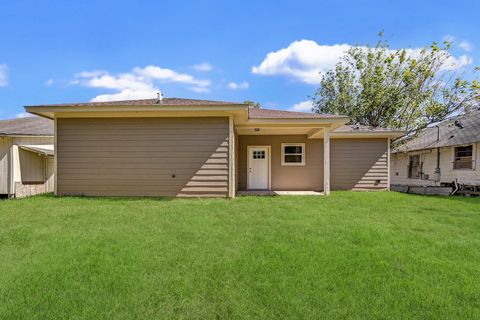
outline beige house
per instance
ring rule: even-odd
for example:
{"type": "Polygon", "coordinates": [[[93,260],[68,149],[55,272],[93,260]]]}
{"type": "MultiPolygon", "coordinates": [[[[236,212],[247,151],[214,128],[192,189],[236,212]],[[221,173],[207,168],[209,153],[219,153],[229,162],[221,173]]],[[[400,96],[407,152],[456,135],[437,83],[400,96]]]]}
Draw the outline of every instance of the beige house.
{"type": "Polygon", "coordinates": [[[53,147],[54,137],[54,121],[39,117],[24,118],[8,120],[0,120],[0,197],[23,197],[41,193],[54,191],[54,161],[53,157],[54,153],[53,147]]]}
{"type": "Polygon", "coordinates": [[[122,196],[200,196],[233,197],[237,194],[249,191],[321,191],[327,194],[332,190],[374,190],[389,189],[389,140],[402,134],[395,131],[346,126],[349,119],[343,116],[248,108],[246,104],[217,101],[165,98],[158,99],[31,106],[25,108],[29,112],[55,121],[55,194],[60,195],[122,196]]]}
{"type": "Polygon", "coordinates": [[[475,110],[470,113],[447,120],[435,126],[425,129],[415,138],[402,141],[397,147],[392,150],[391,181],[392,185],[409,186],[438,186],[450,184],[456,181],[460,184],[475,186],[480,186],[480,169],[477,158],[480,154],[480,110],[475,110]]]}

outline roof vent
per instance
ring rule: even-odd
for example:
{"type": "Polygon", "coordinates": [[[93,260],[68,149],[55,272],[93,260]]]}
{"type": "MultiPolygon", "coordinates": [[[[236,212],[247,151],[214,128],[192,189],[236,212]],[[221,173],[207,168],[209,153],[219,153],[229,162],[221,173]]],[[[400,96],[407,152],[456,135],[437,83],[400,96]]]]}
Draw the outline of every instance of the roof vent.
{"type": "Polygon", "coordinates": [[[159,92],[157,92],[157,99],[156,103],[158,104],[162,103],[163,97],[163,93],[159,92]]]}
{"type": "Polygon", "coordinates": [[[455,126],[461,129],[465,128],[464,127],[462,123],[458,120],[455,120],[454,125],[455,123],[455,126]]]}

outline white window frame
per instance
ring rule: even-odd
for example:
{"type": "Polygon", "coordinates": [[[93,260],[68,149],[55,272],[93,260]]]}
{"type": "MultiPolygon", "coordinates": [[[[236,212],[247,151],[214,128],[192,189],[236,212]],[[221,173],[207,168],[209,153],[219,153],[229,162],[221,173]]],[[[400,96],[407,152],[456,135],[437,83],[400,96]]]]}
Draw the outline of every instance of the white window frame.
{"type": "Polygon", "coordinates": [[[282,143],[281,146],[281,165],[284,166],[305,166],[305,153],[306,155],[305,147],[305,143],[282,143]],[[302,157],[302,162],[298,163],[293,163],[285,162],[285,147],[289,147],[291,146],[301,146],[302,148],[302,153],[294,154],[295,155],[301,155],[302,157]]]}

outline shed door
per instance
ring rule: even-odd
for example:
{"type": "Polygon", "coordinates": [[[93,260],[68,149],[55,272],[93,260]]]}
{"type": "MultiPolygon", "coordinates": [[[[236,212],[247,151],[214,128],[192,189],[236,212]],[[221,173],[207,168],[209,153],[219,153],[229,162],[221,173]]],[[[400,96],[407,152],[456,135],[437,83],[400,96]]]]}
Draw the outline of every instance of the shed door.
{"type": "Polygon", "coordinates": [[[269,156],[268,147],[249,147],[248,172],[248,189],[255,190],[269,190],[269,156]]]}

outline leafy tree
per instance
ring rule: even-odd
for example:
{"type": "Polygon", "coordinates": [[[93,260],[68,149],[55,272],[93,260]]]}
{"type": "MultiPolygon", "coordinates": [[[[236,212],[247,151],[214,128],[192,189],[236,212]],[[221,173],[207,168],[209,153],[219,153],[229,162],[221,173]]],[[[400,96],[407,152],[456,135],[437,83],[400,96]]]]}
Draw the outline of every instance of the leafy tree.
{"type": "Polygon", "coordinates": [[[243,103],[248,105],[249,107],[259,109],[262,107],[261,103],[256,102],[249,100],[244,101],[243,103]]]}
{"type": "Polygon", "coordinates": [[[430,124],[444,119],[453,113],[464,112],[480,107],[480,85],[478,80],[469,81],[461,79],[462,74],[452,66],[451,43],[445,41],[442,46],[434,43],[429,47],[418,50],[407,49],[391,50],[380,32],[378,41],[374,47],[357,46],[349,49],[333,69],[323,75],[320,85],[313,98],[314,112],[350,115],[352,123],[376,127],[380,126],[413,132],[430,124]]]}

